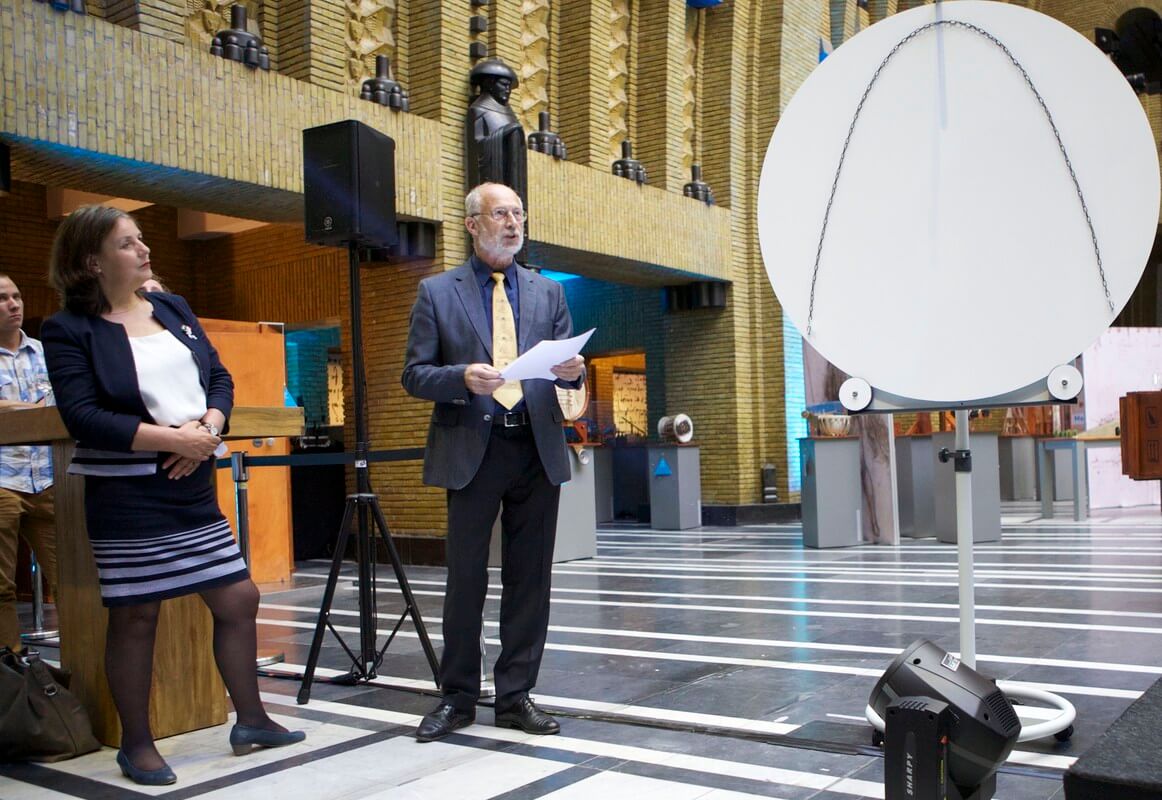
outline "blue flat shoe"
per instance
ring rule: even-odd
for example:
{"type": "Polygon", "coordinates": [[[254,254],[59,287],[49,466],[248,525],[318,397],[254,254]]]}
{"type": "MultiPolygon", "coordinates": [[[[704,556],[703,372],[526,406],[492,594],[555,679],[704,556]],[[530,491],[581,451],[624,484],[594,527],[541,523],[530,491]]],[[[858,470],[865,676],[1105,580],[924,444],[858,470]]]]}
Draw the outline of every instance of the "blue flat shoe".
{"type": "Polygon", "coordinates": [[[169,785],[175,783],[177,779],[176,775],[168,765],[156,770],[143,770],[134,766],[123,751],[118,750],[116,757],[116,761],[125,777],[140,785],[155,786],[169,785]]]}
{"type": "Polygon", "coordinates": [[[231,731],[229,739],[234,755],[245,755],[257,747],[279,747],[297,743],[305,740],[305,731],[275,731],[236,724],[231,731]]]}

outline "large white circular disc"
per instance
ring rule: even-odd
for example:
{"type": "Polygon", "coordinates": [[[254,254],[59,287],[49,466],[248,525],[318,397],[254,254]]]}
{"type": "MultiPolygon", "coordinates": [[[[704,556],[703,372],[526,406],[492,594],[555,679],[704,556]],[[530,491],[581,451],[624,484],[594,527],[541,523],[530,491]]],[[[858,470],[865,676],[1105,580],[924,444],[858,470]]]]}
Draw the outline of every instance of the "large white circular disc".
{"type": "Polygon", "coordinates": [[[1003,50],[976,32],[947,25],[924,31],[898,50],[877,78],[854,128],[834,198],[817,273],[810,343],[839,368],[893,394],[927,401],[963,401],[999,395],[1044,379],[1053,367],[1069,361],[1099,337],[1135,289],[1152,246],[1159,214],[1159,170],[1154,138],[1138,99],[1109,59],[1078,33],[1051,18],[1012,4],[962,0],[918,7],[876,23],[840,47],[812,73],[781,116],[766,155],[759,188],[758,216],[761,249],[770,280],[786,313],[806,334],[814,267],[825,210],[855,110],[878,65],[905,36],[935,20],[960,20],[984,29],[1005,45],[1028,74],[1056,123],[1092,219],[1114,312],[1106,298],[1085,214],[1052,128],[1028,83],[1003,50]]]}

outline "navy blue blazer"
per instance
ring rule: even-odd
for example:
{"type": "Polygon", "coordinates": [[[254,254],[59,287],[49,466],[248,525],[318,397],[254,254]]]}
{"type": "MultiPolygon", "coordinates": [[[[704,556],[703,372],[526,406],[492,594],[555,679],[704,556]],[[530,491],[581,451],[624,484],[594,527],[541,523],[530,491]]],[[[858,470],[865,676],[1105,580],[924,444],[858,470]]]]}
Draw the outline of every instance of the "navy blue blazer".
{"type": "MultiPolygon", "coordinates": [[[[470,394],[463,380],[468,363],[492,363],[492,339],[481,297],[480,287],[470,263],[421,281],[411,316],[402,385],[411,396],[434,402],[425,454],[423,477],[425,484],[460,490],[470,482],[480,467],[489,440],[495,403],[491,395],[470,394]]],[[[517,264],[519,303],[518,353],[523,353],[543,340],[563,339],[572,336],[572,322],[561,285],[517,264]]],[[[552,380],[524,380],[521,385],[537,451],[549,481],[556,486],[570,479],[571,471],[562,425],[563,417],[552,380]]]]}
{"type": "MultiPolygon", "coordinates": [[[[62,310],[44,321],[41,332],[49,376],[62,418],[71,435],[78,440],[78,447],[132,453],[132,442],[140,423],[155,423],[142,400],[129,339],[123,326],[97,316],[81,315],[62,310]]],[[[208,408],[216,408],[229,418],[233,405],[233,381],[186,301],[178,295],[154,292],[143,295],[152,304],[155,318],[192,352],[198,366],[201,383],[206,392],[208,408]]]]}

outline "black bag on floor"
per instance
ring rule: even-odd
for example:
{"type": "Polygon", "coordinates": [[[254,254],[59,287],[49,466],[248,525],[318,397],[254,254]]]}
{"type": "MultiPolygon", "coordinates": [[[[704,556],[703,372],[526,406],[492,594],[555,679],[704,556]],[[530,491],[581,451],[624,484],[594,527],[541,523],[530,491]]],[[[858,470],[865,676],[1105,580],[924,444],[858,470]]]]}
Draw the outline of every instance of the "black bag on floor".
{"type": "Polygon", "coordinates": [[[21,655],[3,647],[0,651],[0,761],[32,761],[55,762],[97,750],[100,746],[93,733],[90,720],[83,706],[67,688],[70,677],[69,672],[48,665],[35,654],[21,655]]]}

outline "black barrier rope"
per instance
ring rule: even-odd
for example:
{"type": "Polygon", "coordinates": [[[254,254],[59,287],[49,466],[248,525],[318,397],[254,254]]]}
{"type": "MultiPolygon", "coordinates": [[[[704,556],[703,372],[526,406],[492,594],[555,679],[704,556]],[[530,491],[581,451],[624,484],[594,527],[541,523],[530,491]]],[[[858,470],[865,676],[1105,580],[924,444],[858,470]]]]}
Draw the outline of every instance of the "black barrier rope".
{"type": "MultiPolygon", "coordinates": [[[[354,464],[357,455],[352,452],[343,453],[299,454],[280,456],[252,456],[246,453],[246,464],[250,467],[275,466],[293,466],[354,464]]],[[[371,451],[366,454],[366,462],[391,462],[419,460],[424,456],[425,448],[405,448],[391,450],[371,451]]],[[[231,462],[229,458],[216,460],[216,469],[231,469],[231,462]]]]}

